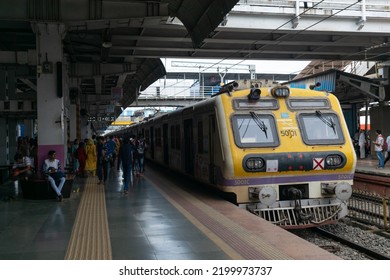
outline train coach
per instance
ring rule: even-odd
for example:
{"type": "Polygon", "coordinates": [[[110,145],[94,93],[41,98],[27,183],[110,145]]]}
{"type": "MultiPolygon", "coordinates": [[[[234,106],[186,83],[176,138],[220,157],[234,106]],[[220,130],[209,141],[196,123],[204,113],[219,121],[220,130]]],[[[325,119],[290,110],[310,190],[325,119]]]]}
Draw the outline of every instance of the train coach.
{"type": "Polygon", "coordinates": [[[116,133],[118,137],[130,137],[130,135],[143,135],[149,146],[145,157],[203,183],[198,187],[214,187],[223,192],[232,194],[237,205],[244,207],[256,215],[284,228],[299,228],[310,227],[336,222],[348,213],[347,202],[352,193],[353,176],[356,164],[356,157],[339,102],[333,94],[307,89],[297,89],[279,85],[271,88],[260,87],[253,81],[231,82],[222,87],[219,93],[208,99],[187,107],[136,124],[116,133]]]}

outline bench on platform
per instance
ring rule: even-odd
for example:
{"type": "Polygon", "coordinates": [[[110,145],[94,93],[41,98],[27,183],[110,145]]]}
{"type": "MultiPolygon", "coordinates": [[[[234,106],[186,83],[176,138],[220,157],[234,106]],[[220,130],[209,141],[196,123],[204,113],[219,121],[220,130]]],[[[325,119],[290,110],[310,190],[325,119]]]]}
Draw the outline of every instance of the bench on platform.
{"type": "Polygon", "coordinates": [[[12,165],[0,165],[0,184],[3,184],[7,182],[10,178],[11,169],[12,165]]]}
{"type": "MultiPolygon", "coordinates": [[[[26,199],[38,200],[53,199],[57,198],[57,195],[50,185],[50,183],[44,178],[35,177],[37,178],[31,178],[28,180],[20,180],[20,186],[22,190],[23,198],[26,199]]],[[[72,187],[74,179],[67,177],[66,181],[63,187],[61,192],[64,198],[69,198],[72,191],[72,187]]]]}

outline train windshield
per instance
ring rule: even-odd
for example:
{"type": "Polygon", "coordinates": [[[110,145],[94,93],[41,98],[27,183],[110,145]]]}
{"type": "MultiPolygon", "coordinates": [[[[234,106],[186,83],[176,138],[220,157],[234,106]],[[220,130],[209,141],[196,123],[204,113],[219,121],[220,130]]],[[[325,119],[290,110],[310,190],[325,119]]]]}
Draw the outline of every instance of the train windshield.
{"type": "Polygon", "coordinates": [[[233,130],[235,141],[237,146],[242,147],[262,147],[277,146],[279,142],[276,131],[275,118],[271,115],[259,115],[251,111],[249,115],[236,115],[232,117],[233,130]]]}
{"type": "Polygon", "coordinates": [[[326,144],[343,144],[345,140],[342,132],[339,120],[336,114],[332,113],[323,113],[320,111],[316,111],[313,113],[303,113],[299,115],[298,119],[300,128],[304,142],[309,145],[326,144]]]}

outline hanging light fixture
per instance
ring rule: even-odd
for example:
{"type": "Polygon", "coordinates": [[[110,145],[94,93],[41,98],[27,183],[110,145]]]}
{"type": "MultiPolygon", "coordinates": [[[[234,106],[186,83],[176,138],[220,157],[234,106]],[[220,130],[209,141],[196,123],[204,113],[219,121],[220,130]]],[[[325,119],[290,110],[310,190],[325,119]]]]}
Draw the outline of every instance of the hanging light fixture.
{"type": "Polygon", "coordinates": [[[110,28],[106,28],[104,31],[102,41],[103,41],[102,43],[102,47],[106,48],[110,48],[112,47],[111,36],[112,38],[111,34],[111,30],[110,28]]]}
{"type": "Polygon", "coordinates": [[[102,43],[102,47],[107,48],[111,48],[112,46],[112,42],[108,41],[106,41],[102,43]]]}

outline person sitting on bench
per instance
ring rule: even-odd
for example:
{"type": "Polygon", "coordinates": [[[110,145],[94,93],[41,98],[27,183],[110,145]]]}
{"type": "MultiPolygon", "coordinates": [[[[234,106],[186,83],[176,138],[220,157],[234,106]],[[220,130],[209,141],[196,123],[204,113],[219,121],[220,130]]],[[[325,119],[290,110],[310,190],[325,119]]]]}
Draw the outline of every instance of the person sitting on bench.
{"type": "Polygon", "coordinates": [[[28,156],[24,156],[20,153],[16,153],[14,157],[15,162],[14,163],[12,167],[12,175],[14,179],[28,180],[30,178],[34,175],[34,170],[32,166],[31,160],[28,156]]]}
{"type": "Polygon", "coordinates": [[[54,157],[56,157],[56,153],[54,150],[50,150],[48,154],[49,158],[44,160],[42,171],[43,171],[46,177],[54,191],[56,192],[58,201],[62,202],[62,196],[61,191],[64,185],[66,180],[65,175],[62,171],[61,169],[61,165],[59,160],[54,157]],[[56,182],[59,181],[59,183],[57,187],[56,182]]]}

